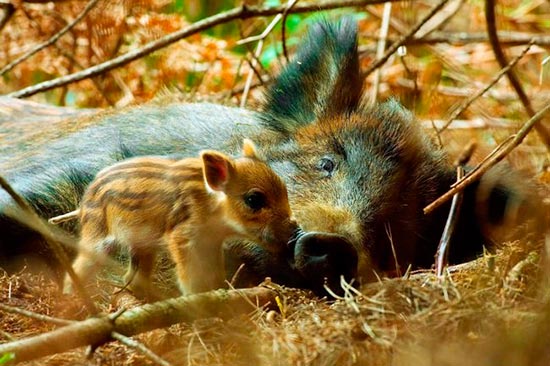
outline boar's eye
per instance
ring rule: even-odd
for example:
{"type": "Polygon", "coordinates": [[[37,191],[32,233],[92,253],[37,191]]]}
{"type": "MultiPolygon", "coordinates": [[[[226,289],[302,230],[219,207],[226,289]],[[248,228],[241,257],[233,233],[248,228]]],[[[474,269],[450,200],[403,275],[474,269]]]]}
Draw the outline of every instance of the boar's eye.
{"type": "Polygon", "coordinates": [[[321,158],[317,165],[317,168],[328,176],[331,177],[336,167],[336,164],[333,158],[325,156],[325,157],[321,158]]]}
{"type": "Polygon", "coordinates": [[[267,206],[267,200],[265,194],[259,191],[255,190],[251,190],[244,195],[244,201],[247,206],[255,212],[256,212],[267,206]]]}

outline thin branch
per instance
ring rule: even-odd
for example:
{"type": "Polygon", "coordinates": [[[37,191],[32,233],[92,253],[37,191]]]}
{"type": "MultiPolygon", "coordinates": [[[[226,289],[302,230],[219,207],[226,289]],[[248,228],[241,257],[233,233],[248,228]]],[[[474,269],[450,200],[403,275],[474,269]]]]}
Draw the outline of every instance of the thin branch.
{"type": "MultiPolygon", "coordinates": [[[[61,47],[55,42],[52,46],[59,54],[68,59],[71,63],[75,65],[81,70],[86,68],[70,53],[66,50],[61,47]]],[[[48,34],[42,30],[40,25],[28,12],[24,11],[23,12],[33,28],[38,32],[40,36],[48,37],[48,34]]],[[[104,100],[111,106],[115,105],[109,98],[96,78],[91,78],[91,81],[104,100]]],[[[63,22],[66,26],[68,23],[65,19],[55,12],[51,14],[59,22],[63,22]]],[[[73,36],[73,43],[76,47],[76,40],[73,36]]]]}
{"type": "Polygon", "coordinates": [[[73,321],[52,317],[27,310],[14,307],[3,304],[0,303],[0,310],[6,312],[21,315],[33,319],[41,321],[47,322],[58,325],[67,325],[73,323],[73,321]]]}
{"type": "Polygon", "coordinates": [[[179,323],[184,322],[190,323],[198,319],[214,317],[229,319],[241,314],[250,312],[258,308],[250,306],[249,301],[253,300],[261,306],[267,306],[275,304],[276,292],[270,289],[259,287],[237,290],[217,290],[199,294],[170,299],[155,303],[148,304],[127,310],[115,317],[109,316],[93,317],[83,321],[76,322],[49,332],[7,343],[0,344],[0,355],[14,353],[16,362],[27,361],[88,345],[96,346],[111,341],[113,332],[119,333],[127,337],[179,323]]]}
{"type": "MultiPolygon", "coordinates": [[[[261,85],[263,85],[263,80],[264,78],[258,69],[258,67],[260,68],[264,75],[266,75],[267,79],[272,79],[272,76],[269,71],[262,64],[259,57],[260,55],[259,53],[257,56],[255,52],[250,52],[249,48],[249,53],[245,59],[247,63],[251,68],[253,70],[261,85]],[[253,65],[252,61],[254,60],[256,61],[253,65]]],[[[248,44],[247,47],[248,49],[248,44]]]]}
{"type": "Polygon", "coordinates": [[[436,133],[441,133],[465,110],[476,100],[484,94],[493,86],[513,67],[525,56],[535,41],[531,40],[527,47],[505,67],[483,88],[478,91],[465,100],[459,108],[457,108],[445,122],[443,126],[436,133]]]}
{"type": "MultiPolygon", "coordinates": [[[[260,80],[254,82],[250,85],[250,89],[253,89],[261,86],[271,81],[272,79],[267,75],[263,75],[260,82],[260,80]]],[[[234,88],[229,92],[227,93],[229,97],[231,97],[240,94],[244,91],[244,86],[240,86],[235,88],[234,88]]]]}
{"type": "MultiPolygon", "coordinates": [[[[282,18],[282,14],[278,14],[274,18],[261,34],[244,39],[237,42],[238,46],[239,45],[255,41],[258,41],[256,48],[253,54],[253,57],[250,63],[251,70],[249,72],[247,76],[243,93],[241,99],[240,107],[243,108],[246,104],[246,102],[253,76],[256,72],[256,65],[260,63],[258,60],[262,52],[263,46],[265,39],[273,29],[276,25],[282,18]]],[[[261,80],[261,76],[259,76],[259,80],[261,80]]]]}
{"type": "Polygon", "coordinates": [[[401,275],[401,271],[399,263],[397,256],[397,254],[394,243],[391,228],[390,222],[386,222],[384,225],[385,231],[387,236],[389,240],[395,267],[395,272],[398,277],[402,276],[401,275]]]}
{"type": "MultiPolygon", "coordinates": [[[[9,94],[6,96],[18,98],[26,97],[95,76],[127,64],[184,38],[213,27],[217,25],[224,24],[237,19],[248,19],[253,17],[268,16],[279,14],[285,11],[286,5],[284,6],[260,7],[251,7],[243,6],[229,10],[201,20],[196,22],[189,26],[151,42],[142,47],[110,60],[81,71],[34,85],[9,94]]],[[[388,0],[326,0],[310,4],[302,4],[294,7],[290,12],[293,13],[301,13],[340,8],[347,7],[355,7],[382,3],[388,0]]],[[[401,0],[389,0],[395,2],[401,0]]]]}
{"type": "Polygon", "coordinates": [[[383,64],[389,59],[391,55],[396,52],[398,48],[404,44],[413,37],[416,32],[430,19],[437,14],[439,10],[444,7],[448,0],[441,0],[435,7],[431,9],[429,13],[416,24],[410,31],[399,38],[397,42],[394,43],[388,48],[383,57],[378,59],[372,64],[369,67],[366,71],[362,73],[362,77],[366,77],[383,64]]]}
{"type": "Polygon", "coordinates": [[[287,6],[284,11],[283,14],[281,31],[281,35],[283,52],[284,57],[287,64],[289,63],[289,58],[287,49],[286,44],[286,22],[289,12],[295,5],[299,0],[290,0],[287,4],[287,6]]]}
{"type": "Polygon", "coordinates": [[[60,215],[53,217],[47,220],[51,224],[52,224],[56,225],[64,222],[71,221],[78,218],[78,216],[80,213],[80,209],[76,209],[76,210],[60,215]]]}
{"type": "Polygon", "coordinates": [[[439,11],[434,17],[424,24],[421,28],[417,33],[418,36],[421,37],[425,36],[433,32],[437,29],[448,23],[451,18],[454,17],[461,8],[465,1],[466,0],[450,0],[446,6],[439,11]]]}
{"type": "MultiPolygon", "coordinates": [[[[470,175],[476,172],[480,167],[494,156],[502,149],[510,143],[511,143],[514,138],[517,134],[512,134],[506,138],[485,157],[474,169],[470,170],[466,176],[470,175]]],[[[454,188],[460,182],[456,182],[452,184],[451,183],[451,188],[454,188]]]]}
{"type": "Polygon", "coordinates": [[[128,347],[136,350],[144,355],[152,361],[162,366],[172,366],[172,364],[165,360],[160,357],[141,343],[131,338],[125,336],[117,332],[112,332],[111,335],[112,338],[120,342],[128,347]]]}
{"type": "Polygon", "coordinates": [[[14,337],[9,333],[0,329],[0,335],[5,338],[9,341],[14,341],[17,339],[14,337]]]}
{"type": "MultiPolygon", "coordinates": [[[[436,90],[440,94],[453,97],[466,98],[477,92],[480,88],[466,87],[458,87],[438,85],[436,90]]],[[[485,93],[489,97],[503,103],[517,101],[517,94],[512,91],[509,92],[505,90],[495,90],[494,88],[485,93]]],[[[418,91],[422,91],[422,85],[417,83],[413,76],[412,80],[403,78],[398,78],[395,83],[401,87],[418,91]]],[[[550,92],[538,90],[531,92],[530,99],[533,100],[544,100],[550,98],[550,92]]]]}
{"type": "MultiPolygon", "coordinates": [[[[485,13],[488,36],[495,56],[502,69],[509,63],[500,45],[496,28],[495,4],[495,0],[486,0],[485,5],[485,13]]],[[[506,73],[510,83],[516,92],[530,118],[535,115],[535,111],[532,106],[530,101],[523,88],[519,79],[513,69],[509,69],[506,73]]],[[[534,126],[539,136],[550,152],[550,133],[541,123],[534,126]]]]}
{"type": "MultiPolygon", "coordinates": [[[[443,278],[444,269],[448,264],[448,256],[450,245],[450,241],[454,233],[459,217],[463,199],[463,192],[461,191],[456,193],[453,197],[447,220],[435,256],[436,260],[435,262],[436,274],[439,278],[443,278]]],[[[464,168],[460,164],[457,168],[457,181],[460,181],[464,175],[464,168]]]]}
{"type": "Polygon", "coordinates": [[[282,18],[282,14],[277,14],[276,16],[269,24],[264,30],[261,34],[248,37],[244,39],[237,41],[237,45],[243,45],[247,43],[251,43],[257,41],[262,41],[266,38],[276,25],[282,18]]]}
{"type": "Polygon", "coordinates": [[[240,275],[242,271],[245,267],[245,263],[241,263],[240,265],[235,272],[232,277],[228,284],[230,288],[234,288],[236,282],[240,275]]]}
{"type": "MultiPolygon", "coordinates": [[[[445,32],[439,31],[420,37],[415,35],[404,44],[409,45],[428,45],[442,43],[457,45],[462,45],[474,43],[481,43],[490,42],[486,33],[445,32]]],[[[532,33],[514,32],[499,31],[498,36],[501,45],[514,46],[519,46],[527,44],[532,41],[535,45],[542,46],[550,46],[550,36],[546,36],[532,33]]],[[[368,35],[361,35],[366,39],[377,41],[383,37],[366,34],[368,35]]],[[[388,36],[386,42],[393,43],[398,41],[398,37],[388,36]]],[[[370,47],[360,47],[359,52],[372,52],[370,47]]]]}
{"type": "Polygon", "coordinates": [[[16,66],[38,52],[55,43],[65,34],[70,30],[88,14],[95,6],[99,0],[91,0],[84,9],[73,21],[69,23],[64,27],[57,33],[45,42],[37,45],[26,53],[21,56],[7,65],[0,69],[0,76],[11,70],[16,66]]]}
{"type": "MultiPolygon", "coordinates": [[[[60,242],[65,241],[61,235],[58,235],[52,231],[48,224],[43,221],[32,208],[9,184],[1,175],[0,178],[0,185],[10,196],[21,210],[20,221],[26,225],[31,227],[40,233],[44,238],[62,267],[69,276],[73,282],[77,293],[80,296],[89,312],[96,315],[98,312],[97,308],[85,289],[72,267],[66,252],[60,244],[60,242]]],[[[15,213],[13,216],[17,216],[15,213]]]]}
{"type": "Polygon", "coordinates": [[[251,69],[248,74],[245,83],[242,96],[241,97],[240,107],[243,108],[246,104],[246,102],[252,81],[254,75],[256,70],[255,67],[257,62],[257,58],[260,56],[263,46],[263,38],[258,43],[255,51],[253,54],[254,56],[250,62],[251,69]]]}
{"type": "MultiPolygon", "coordinates": [[[[386,41],[389,29],[392,6],[392,3],[385,3],[384,7],[382,20],[380,28],[380,38],[377,44],[376,58],[378,59],[382,58],[386,47],[386,41]]],[[[373,106],[377,100],[379,90],[379,86],[381,79],[381,75],[382,67],[379,67],[375,73],[375,79],[371,91],[371,98],[370,102],[373,106]]]]}
{"type": "Polygon", "coordinates": [[[446,202],[458,192],[464,190],[469,185],[476,181],[488,170],[501,160],[523,141],[532,128],[550,111],[550,102],[549,100],[545,107],[538,112],[522,126],[509,142],[503,146],[501,144],[501,149],[483,163],[479,165],[473,173],[467,175],[462,179],[452,188],[436,200],[423,209],[424,214],[428,214],[441,205],[446,202]]]}
{"type": "Polygon", "coordinates": [[[455,167],[464,166],[470,161],[473,154],[477,147],[477,143],[475,139],[472,139],[461,152],[457,157],[453,163],[454,168],[455,167]]]}

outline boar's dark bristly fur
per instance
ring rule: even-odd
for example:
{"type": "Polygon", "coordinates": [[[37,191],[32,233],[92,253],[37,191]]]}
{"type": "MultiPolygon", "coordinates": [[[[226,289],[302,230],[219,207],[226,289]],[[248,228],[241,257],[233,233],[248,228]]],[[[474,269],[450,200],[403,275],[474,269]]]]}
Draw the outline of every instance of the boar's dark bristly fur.
{"type": "Polygon", "coordinates": [[[284,134],[291,134],[294,129],[314,121],[321,115],[327,116],[339,114],[355,109],[359,103],[363,87],[363,79],[358,77],[359,63],[357,49],[357,24],[350,19],[345,19],[339,23],[333,24],[322,21],[313,25],[297,53],[277,78],[266,95],[264,121],[266,126],[284,134]]]}
{"type": "MultiPolygon", "coordinates": [[[[374,272],[393,272],[399,268],[431,266],[449,208],[448,204],[428,215],[423,215],[422,208],[445,192],[455,179],[455,172],[442,151],[435,147],[410,113],[394,100],[370,107],[365,100],[357,53],[357,26],[350,18],[337,23],[321,22],[313,25],[294,57],[268,89],[262,111],[255,113],[236,108],[201,103],[193,104],[140,107],[97,118],[80,129],[72,127],[73,132],[62,132],[32,153],[26,148],[33,145],[32,136],[26,144],[3,148],[11,157],[0,164],[10,181],[45,217],[74,209],[86,185],[99,170],[129,156],[148,155],[195,156],[201,149],[210,148],[234,154],[243,137],[249,137],[260,146],[266,161],[285,180],[295,218],[303,230],[289,242],[287,251],[274,256],[254,244],[238,241],[227,243],[226,264],[229,278],[242,262],[246,264],[237,277],[237,285],[254,285],[267,276],[283,284],[308,288],[322,295],[325,285],[338,292],[341,275],[348,281],[365,282],[375,278],[374,272]]],[[[483,247],[492,245],[491,230],[502,222],[508,208],[523,202],[525,197],[511,179],[494,168],[479,182],[464,191],[464,202],[451,245],[450,262],[458,262],[476,257],[483,247]]],[[[36,253],[36,236],[22,228],[14,230],[14,223],[1,214],[13,203],[0,191],[0,263],[11,263],[11,256],[25,252],[36,253]]],[[[63,131],[64,124],[55,127],[63,131]]]]}

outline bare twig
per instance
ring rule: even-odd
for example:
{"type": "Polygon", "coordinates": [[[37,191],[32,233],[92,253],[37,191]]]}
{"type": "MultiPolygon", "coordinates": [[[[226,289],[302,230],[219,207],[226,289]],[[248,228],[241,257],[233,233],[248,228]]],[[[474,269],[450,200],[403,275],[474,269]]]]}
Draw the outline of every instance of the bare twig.
{"type": "Polygon", "coordinates": [[[255,53],[251,53],[246,59],[248,63],[255,75],[261,85],[263,85],[263,79],[262,75],[267,75],[268,79],[272,79],[271,75],[270,74],[267,69],[263,66],[259,57],[261,55],[256,55],[255,53]],[[254,63],[252,62],[255,61],[254,63]]]}
{"type": "MultiPolygon", "coordinates": [[[[253,57],[250,63],[251,70],[249,72],[247,76],[243,93],[241,97],[240,107],[243,108],[246,104],[246,102],[253,76],[256,72],[256,65],[259,64],[258,59],[260,57],[265,39],[273,29],[276,25],[282,18],[282,14],[277,14],[274,18],[261,34],[243,39],[236,43],[241,45],[249,42],[258,41],[256,48],[253,54],[253,57]]],[[[261,76],[259,76],[259,80],[261,80],[261,76]]]]}
{"type": "MultiPolygon", "coordinates": [[[[495,0],[486,0],[485,5],[485,13],[488,35],[495,57],[502,68],[505,68],[508,62],[500,45],[496,28],[495,4],[495,0]]],[[[512,86],[517,94],[528,114],[530,118],[535,115],[535,111],[532,106],[530,101],[524,90],[519,79],[512,69],[509,69],[506,74],[512,86]]],[[[541,123],[535,125],[535,128],[539,136],[550,152],[550,133],[541,123]]]]}
{"type": "Polygon", "coordinates": [[[13,341],[17,339],[14,337],[9,333],[0,329],[0,335],[5,338],[9,341],[13,341]]]}
{"type": "Polygon", "coordinates": [[[545,107],[538,112],[522,126],[509,142],[503,146],[501,144],[501,149],[483,163],[479,165],[475,171],[467,175],[457,183],[448,191],[436,200],[424,208],[424,213],[427,214],[431,212],[442,204],[449,200],[452,196],[477,180],[488,170],[501,160],[516,147],[520,144],[530,131],[550,110],[550,102],[548,102],[545,107]]]}
{"type": "MultiPolygon", "coordinates": [[[[261,86],[271,81],[272,79],[267,75],[263,75],[261,79],[261,82],[260,80],[256,81],[251,84],[249,89],[253,89],[261,86]]],[[[227,93],[229,98],[230,97],[240,94],[244,91],[244,86],[240,86],[235,88],[234,88],[229,92],[227,93]]]]}
{"type": "Polygon", "coordinates": [[[286,22],[289,12],[295,5],[299,0],[290,0],[287,4],[287,6],[284,11],[283,14],[281,31],[281,35],[283,52],[284,57],[287,64],[289,63],[289,58],[287,49],[286,44],[286,22]]]}
{"type": "Polygon", "coordinates": [[[241,45],[257,41],[262,41],[266,38],[276,25],[282,18],[282,14],[277,14],[276,16],[269,24],[264,30],[261,34],[256,35],[248,37],[244,39],[237,41],[237,45],[241,45]]]}
{"type": "MultiPolygon", "coordinates": [[[[380,38],[377,44],[377,48],[376,57],[378,59],[382,58],[386,47],[386,39],[388,34],[389,28],[390,19],[392,7],[392,3],[385,3],[384,7],[382,20],[380,28],[380,38]]],[[[371,99],[370,101],[373,106],[376,103],[379,90],[379,86],[381,78],[381,71],[382,67],[379,67],[375,73],[375,79],[372,86],[371,93],[371,99]]]]}
{"type": "Polygon", "coordinates": [[[200,294],[180,297],[138,307],[125,311],[117,317],[108,316],[94,317],[83,321],[75,322],[64,327],[45,333],[8,343],[0,344],[0,355],[14,353],[16,363],[35,359],[86,345],[99,345],[112,340],[112,333],[116,332],[127,337],[182,322],[190,323],[198,319],[213,317],[228,319],[240,314],[247,313],[256,309],[248,302],[253,299],[261,306],[274,305],[276,293],[272,290],[260,287],[240,290],[218,290],[200,294]]]}
{"type": "MultiPolygon", "coordinates": [[[[458,45],[489,42],[489,39],[486,33],[475,33],[453,32],[438,31],[424,36],[415,35],[404,44],[409,45],[428,45],[440,43],[444,43],[458,45]]],[[[532,33],[516,32],[499,31],[498,36],[501,45],[512,46],[518,46],[527,44],[533,41],[534,44],[540,46],[550,46],[550,36],[546,36],[532,33]]],[[[377,41],[383,37],[366,34],[368,35],[361,35],[365,38],[377,41]]],[[[398,37],[392,36],[388,36],[386,39],[388,43],[393,43],[398,41],[398,37]]],[[[367,52],[367,47],[361,47],[359,50],[360,53],[367,52]]]]}
{"type": "Polygon", "coordinates": [[[165,360],[160,357],[141,343],[131,338],[125,336],[117,332],[112,332],[111,335],[112,338],[117,340],[128,347],[136,350],[140,352],[152,361],[162,366],[172,366],[172,364],[165,360]]]}
{"type": "MultiPolygon", "coordinates": [[[[250,66],[250,70],[247,76],[243,90],[240,103],[240,107],[243,108],[246,104],[246,102],[254,74],[258,74],[256,68],[257,63],[256,59],[260,56],[263,46],[263,40],[260,40],[257,45],[252,58],[249,65],[250,66]]],[[[261,74],[258,79],[261,80],[261,74]]]]}
{"type": "Polygon", "coordinates": [[[459,11],[463,4],[464,4],[465,0],[450,0],[435,16],[424,24],[419,30],[416,34],[420,37],[425,36],[433,32],[445,24],[459,11]]]}
{"type": "Polygon", "coordinates": [[[437,129],[436,122],[432,119],[430,119],[431,126],[434,131],[435,131],[438,144],[438,147],[441,149],[443,149],[444,145],[440,134],[439,134],[437,129]]]}
{"type": "MultiPolygon", "coordinates": [[[[464,86],[458,87],[443,85],[438,85],[436,89],[438,93],[447,96],[463,98],[468,98],[474,93],[478,92],[479,88],[467,87],[464,86]]],[[[486,93],[487,96],[500,102],[505,103],[513,101],[517,101],[517,94],[514,92],[509,92],[503,89],[497,90],[493,89],[488,90],[486,93]]],[[[423,90],[423,85],[417,82],[413,76],[412,79],[399,78],[396,80],[396,84],[401,87],[414,90],[419,92],[423,90]]],[[[550,98],[550,92],[542,90],[532,91],[530,97],[531,100],[544,100],[550,98]]],[[[477,84],[476,82],[471,84],[477,84]]]]}
{"type": "Polygon", "coordinates": [[[40,233],[44,238],[62,267],[69,276],[73,282],[77,293],[80,296],[89,312],[96,315],[98,312],[97,308],[85,289],[72,267],[69,259],[66,253],[60,244],[60,242],[64,241],[62,237],[53,232],[49,226],[40,218],[32,208],[9,184],[4,178],[0,176],[0,186],[10,195],[22,212],[21,222],[31,227],[40,233]]]}
{"type": "MultiPolygon", "coordinates": [[[[443,232],[442,236],[437,249],[435,257],[436,261],[435,262],[436,274],[439,278],[443,278],[444,272],[443,272],[448,263],[449,244],[455,229],[460,213],[463,197],[463,192],[461,191],[456,193],[453,197],[447,220],[443,232]]],[[[459,165],[457,168],[457,181],[463,178],[464,172],[463,166],[459,165]]]]}
{"type": "Polygon", "coordinates": [[[390,224],[389,222],[388,222],[384,224],[385,231],[389,241],[391,249],[395,267],[396,274],[399,278],[401,275],[401,271],[399,263],[397,256],[397,254],[394,243],[390,224]]]}
{"type": "Polygon", "coordinates": [[[241,263],[240,265],[235,272],[232,277],[228,284],[231,287],[229,288],[234,288],[236,282],[239,277],[240,274],[245,267],[245,263],[241,263]]]}
{"type": "MultiPolygon", "coordinates": [[[[71,63],[75,65],[81,70],[86,68],[79,62],[76,59],[72,54],[63,48],[61,48],[56,42],[52,46],[60,55],[68,59],[71,63]]],[[[49,36],[49,34],[45,33],[42,29],[40,25],[23,7],[23,12],[33,28],[37,31],[40,36],[49,36]]],[[[91,81],[104,100],[110,105],[115,105],[109,98],[96,78],[91,78],[91,81]]],[[[57,21],[62,22],[67,26],[68,22],[65,19],[54,12],[52,15],[56,18],[57,21]]],[[[66,1],[68,0],[61,0],[66,1]]]]}
{"type": "Polygon", "coordinates": [[[27,310],[14,307],[3,304],[0,303],[0,310],[6,312],[20,315],[37,320],[47,322],[58,325],[67,325],[73,323],[73,321],[52,317],[27,310]]]}
{"type": "Polygon", "coordinates": [[[71,29],[87,15],[93,8],[99,0],[90,0],[89,2],[83,10],[73,21],[69,23],[64,27],[57,33],[45,42],[37,45],[26,53],[21,56],[7,65],[0,69],[0,76],[13,69],[17,65],[24,61],[36,53],[55,43],[66,33],[71,29]]]}
{"type": "Polygon", "coordinates": [[[404,44],[410,39],[411,39],[416,32],[444,6],[449,0],[442,0],[423,18],[408,32],[398,39],[398,41],[394,43],[388,48],[383,57],[378,59],[372,64],[369,67],[366,71],[362,73],[363,78],[369,75],[375,70],[382,65],[389,59],[391,55],[396,52],[398,48],[404,44]]]}
{"type": "MultiPolygon", "coordinates": [[[[17,98],[29,96],[92,77],[122,66],[189,36],[218,25],[226,23],[237,19],[248,19],[254,17],[275,15],[281,13],[285,10],[286,5],[282,6],[262,7],[251,7],[243,6],[229,10],[201,20],[189,26],[149,43],[142,47],[110,60],[81,71],[34,85],[9,94],[8,96],[17,98]]],[[[298,5],[288,12],[293,13],[300,13],[339,8],[346,7],[354,7],[382,3],[388,1],[394,2],[399,0],[326,0],[313,3],[298,5]]]]}
{"type": "Polygon", "coordinates": [[[76,209],[76,210],[57,216],[48,219],[48,223],[56,225],[58,224],[76,219],[80,213],[80,209],[76,209]]]}
{"type": "Polygon", "coordinates": [[[532,46],[534,41],[532,40],[525,49],[498,73],[486,86],[475,93],[465,100],[460,107],[457,108],[445,122],[444,125],[436,132],[440,133],[446,129],[454,120],[476,100],[489,90],[493,86],[513,67],[523,58],[532,46]]]}
{"type": "Polygon", "coordinates": [[[477,147],[477,143],[475,139],[472,139],[461,152],[457,157],[453,163],[454,168],[455,167],[464,166],[470,161],[472,156],[474,152],[477,147]]]}
{"type": "MultiPolygon", "coordinates": [[[[480,167],[492,158],[502,149],[510,143],[511,143],[514,138],[515,138],[516,134],[513,134],[507,137],[501,142],[475,167],[468,172],[467,176],[472,174],[476,172],[480,167]]],[[[451,188],[454,188],[457,184],[461,183],[459,181],[452,184],[451,183],[451,188]]]]}

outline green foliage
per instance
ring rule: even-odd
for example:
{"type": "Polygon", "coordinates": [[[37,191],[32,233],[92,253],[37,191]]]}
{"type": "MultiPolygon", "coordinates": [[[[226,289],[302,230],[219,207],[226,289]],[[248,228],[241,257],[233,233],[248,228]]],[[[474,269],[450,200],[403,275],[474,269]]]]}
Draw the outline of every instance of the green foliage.
{"type": "Polygon", "coordinates": [[[173,2],[166,6],[167,7],[163,10],[167,13],[176,13],[183,14],[185,9],[184,4],[184,0],[174,0],[173,2]]]}
{"type": "Polygon", "coordinates": [[[6,365],[10,363],[8,362],[15,360],[15,354],[13,353],[7,353],[0,356],[0,365],[6,365]]]}

